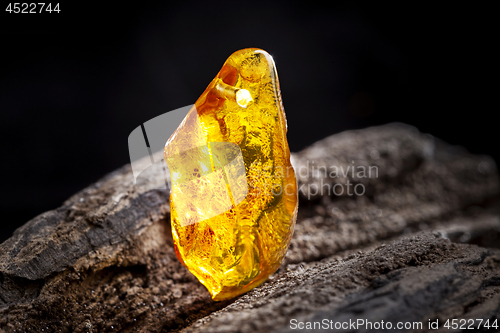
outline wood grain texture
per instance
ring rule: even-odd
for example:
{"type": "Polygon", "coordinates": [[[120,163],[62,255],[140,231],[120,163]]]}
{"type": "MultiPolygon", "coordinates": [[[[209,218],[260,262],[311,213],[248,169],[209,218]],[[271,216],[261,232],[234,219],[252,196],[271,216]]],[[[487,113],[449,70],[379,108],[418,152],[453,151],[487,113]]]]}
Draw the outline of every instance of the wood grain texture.
{"type": "MultiPolygon", "coordinates": [[[[234,300],[218,303],[211,300],[207,291],[178,261],[173,248],[169,223],[168,190],[147,190],[134,184],[130,166],[125,166],[71,197],[58,209],[41,214],[18,229],[10,239],[0,245],[0,332],[140,332],[195,331],[206,332],[288,331],[290,319],[339,321],[351,318],[382,318],[387,321],[424,321],[437,318],[498,318],[500,295],[500,217],[498,168],[490,157],[472,155],[463,149],[451,146],[402,123],[382,126],[333,135],[292,156],[299,180],[300,196],[299,215],[292,243],[282,266],[265,284],[234,300]],[[377,167],[377,176],[363,177],[350,173],[333,178],[330,172],[332,165],[345,170],[349,166],[377,167]],[[364,185],[365,192],[362,196],[327,194],[328,186],[346,186],[347,182],[364,185]]],[[[151,175],[149,182],[162,183],[162,178],[151,175]]]]}

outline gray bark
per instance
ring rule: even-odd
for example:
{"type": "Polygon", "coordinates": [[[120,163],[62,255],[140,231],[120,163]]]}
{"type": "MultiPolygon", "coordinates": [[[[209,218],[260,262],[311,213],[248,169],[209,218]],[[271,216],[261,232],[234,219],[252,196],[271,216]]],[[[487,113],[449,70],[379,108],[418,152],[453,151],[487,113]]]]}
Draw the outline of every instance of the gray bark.
{"type": "MultiPolygon", "coordinates": [[[[328,320],[338,322],[359,319],[392,322],[422,322],[425,330],[428,321],[438,319],[442,325],[447,318],[495,319],[500,315],[500,211],[498,171],[492,159],[486,156],[476,156],[402,124],[390,124],[331,136],[292,156],[299,180],[300,194],[299,216],[289,251],[281,267],[265,284],[238,298],[223,302],[213,302],[205,288],[178,262],[173,248],[169,222],[168,190],[144,190],[134,185],[130,166],[125,166],[70,198],[58,209],[41,214],[18,229],[10,239],[0,245],[0,332],[165,332],[169,331],[212,332],[289,331],[291,318],[301,322],[328,320]],[[348,180],[351,191],[364,188],[363,195],[347,195],[348,180]],[[355,171],[342,176],[341,165],[345,173],[347,166],[356,167],[355,171]],[[366,167],[365,177],[358,173],[361,165],[366,167]],[[345,192],[339,196],[341,185],[345,192]]],[[[152,175],[150,181],[163,182],[160,178],[152,175]]]]}

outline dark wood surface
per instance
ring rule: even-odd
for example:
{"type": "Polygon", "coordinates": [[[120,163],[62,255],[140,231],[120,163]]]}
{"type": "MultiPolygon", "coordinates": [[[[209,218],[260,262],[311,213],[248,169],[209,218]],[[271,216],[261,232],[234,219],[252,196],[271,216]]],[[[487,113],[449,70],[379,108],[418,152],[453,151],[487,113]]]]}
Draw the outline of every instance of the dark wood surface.
{"type": "MultiPolygon", "coordinates": [[[[169,222],[168,190],[147,190],[134,184],[130,166],[125,166],[68,199],[60,208],[45,213],[28,222],[0,247],[0,331],[11,332],[220,332],[289,331],[291,319],[303,322],[329,320],[336,322],[361,319],[390,322],[422,322],[425,329],[429,320],[439,320],[442,325],[447,318],[492,319],[500,316],[500,190],[497,167],[490,157],[474,155],[401,123],[333,135],[292,156],[299,177],[300,203],[296,228],[285,262],[267,282],[243,296],[224,302],[213,302],[204,287],[178,262],[173,248],[169,222]],[[377,176],[359,177],[356,173],[333,178],[330,172],[332,166],[376,167],[377,176]],[[328,195],[328,186],[347,186],[347,180],[353,185],[363,184],[364,195],[328,195]],[[313,183],[323,187],[323,193],[314,194],[317,189],[313,183]]],[[[164,180],[152,175],[149,181],[160,183],[164,180]]]]}

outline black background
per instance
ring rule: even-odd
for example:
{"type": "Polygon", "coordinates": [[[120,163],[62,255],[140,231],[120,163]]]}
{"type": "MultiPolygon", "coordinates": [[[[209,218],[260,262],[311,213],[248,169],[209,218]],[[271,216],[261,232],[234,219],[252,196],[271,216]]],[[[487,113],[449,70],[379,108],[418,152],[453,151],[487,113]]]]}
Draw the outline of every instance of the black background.
{"type": "Polygon", "coordinates": [[[500,156],[497,144],[498,85],[493,60],[498,28],[493,8],[475,6],[403,4],[394,5],[346,1],[323,5],[318,2],[212,2],[198,1],[179,4],[142,2],[111,5],[80,3],[60,4],[61,13],[11,14],[5,12],[8,2],[2,2],[0,17],[0,121],[2,126],[0,242],[8,238],[17,227],[44,211],[56,208],[69,196],[129,161],[127,139],[130,132],[143,122],[171,110],[194,103],[231,53],[245,47],[259,47],[269,52],[276,62],[289,129],[288,135],[291,151],[297,151],[326,136],[342,131],[397,121],[407,123],[450,143],[464,146],[473,153],[492,155],[498,163],[500,156]]]}

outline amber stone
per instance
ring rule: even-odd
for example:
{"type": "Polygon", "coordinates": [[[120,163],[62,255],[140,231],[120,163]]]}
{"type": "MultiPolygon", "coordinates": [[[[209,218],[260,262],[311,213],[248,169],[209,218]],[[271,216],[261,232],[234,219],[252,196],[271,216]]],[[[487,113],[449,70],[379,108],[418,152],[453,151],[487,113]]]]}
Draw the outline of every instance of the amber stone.
{"type": "Polygon", "coordinates": [[[166,144],[164,156],[170,171],[172,183],[170,198],[172,232],[175,247],[178,258],[199,280],[208,290],[214,300],[223,300],[245,293],[265,281],[280,265],[285,255],[293,233],[298,207],[297,181],[290,160],[290,153],[286,137],[287,125],[276,68],[272,56],[260,49],[251,48],[235,52],[227,60],[166,144]]]}

